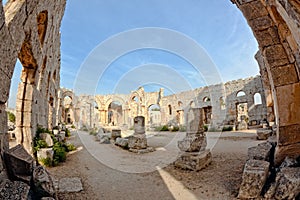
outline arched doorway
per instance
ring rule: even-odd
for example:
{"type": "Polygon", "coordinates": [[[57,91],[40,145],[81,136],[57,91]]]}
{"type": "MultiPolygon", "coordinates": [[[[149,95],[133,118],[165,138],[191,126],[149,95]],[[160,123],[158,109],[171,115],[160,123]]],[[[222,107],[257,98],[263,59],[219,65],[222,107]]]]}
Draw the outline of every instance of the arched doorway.
{"type": "Polygon", "coordinates": [[[149,106],[148,107],[148,122],[147,122],[150,127],[155,127],[160,125],[161,123],[161,109],[159,105],[157,104],[153,104],[149,106]]]}
{"type": "Polygon", "coordinates": [[[120,102],[116,101],[112,101],[109,105],[108,107],[108,111],[107,118],[108,125],[115,126],[119,126],[123,124],[123,115],[122,104],[120,102]]]}

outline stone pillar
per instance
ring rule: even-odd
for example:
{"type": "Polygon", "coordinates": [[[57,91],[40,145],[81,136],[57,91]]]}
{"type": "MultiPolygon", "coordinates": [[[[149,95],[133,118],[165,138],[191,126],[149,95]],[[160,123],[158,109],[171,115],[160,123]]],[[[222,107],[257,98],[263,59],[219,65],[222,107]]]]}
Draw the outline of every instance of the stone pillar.
{"type": "Polygon", "coordinates": [[[133,135],[128,137],[128,144],[129,150],[132,150],[136,149],[138,150],[143,149],[147,149],[147,141],[145,131],[145,118],[142,116],[138,116],[134,118],[134,133],[133,135]]]}
{"type": "Polygon", "coordinates": [[[211,163],[211,155],[210,151],[206,149],[207,144],[206,137],[203,126],[203,112],[202,108],[190,108],[187,117],[187,131],[186,136],[183,140],[178,142],[178,147],[181,152],[181,154],[178,159],[174,162],[175,166],[184,169],[198,171],[204,168],[211,163]]]}

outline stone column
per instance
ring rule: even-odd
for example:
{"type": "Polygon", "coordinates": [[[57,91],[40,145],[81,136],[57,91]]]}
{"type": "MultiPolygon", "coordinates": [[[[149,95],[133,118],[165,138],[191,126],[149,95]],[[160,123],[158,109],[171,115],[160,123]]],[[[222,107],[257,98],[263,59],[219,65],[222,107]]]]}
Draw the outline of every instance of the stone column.
{"type": "Polygon", "coordinates": [[[132,136],[128,137],[128,144],[129,150],[133,150],[136,149],[138,150],[143,149],[147,149],[147,141],[145,131],[145,118],[142,116],[138,116],[134,118],[134,133],[132,136]]]}
{"type": "Polygon", "coordinates": [[[180,149],[181,153],[178,159],[174,162],[175,166],[183,169],[187,169],[191,170],[198,171],[204,168],[211,163],[211,154],[209,150],[206,150],[207,143],[206,136],[204,132],[203,123],[203,108],[190,108],[187,115],[187,131],[186,136],[183,140],[178,142],[178,148],[180,149]]]}

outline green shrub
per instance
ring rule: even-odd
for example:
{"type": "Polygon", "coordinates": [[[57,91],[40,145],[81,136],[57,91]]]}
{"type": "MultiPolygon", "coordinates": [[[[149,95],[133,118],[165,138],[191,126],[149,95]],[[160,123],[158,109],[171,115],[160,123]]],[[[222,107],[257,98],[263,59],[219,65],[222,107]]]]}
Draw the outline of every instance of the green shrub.
{"type": "Polygon", "coordinates": [[[179,127],[178,126],[174,126],[172,130],[172,132],[176,132],[179,131],[179,127]]]}
{"type": "Polygon", "coordinates": [[[166,125],[162,126],[163,127],[159,130],[162,131],[169,131],[168,127],[169,126],[166,125]]]}
{"type": "Polygon", "coordinates": [[[66,137],[70,137],[71,135],[71,133],[69,129],[67,128],[66,127],[65,136],[66,137]]]}
{"type": "Polygon", "coordinates": [[[12,112],[7,111],[9,112],[7,112],[8,118],[8,120],[11,122],[15,123],[15,119],[16,121],[15,116],[12,112]]]}
{"type": "Polygon", "coordinates": [[[53,146],[54,155],[53,157],[54,163],[65,162],[66,158],[66,148],[65,148],[63,143],[61,142],[56,142],[53,146]]]}
{"type": "Polygon", "coordinates": [[[49,158],[40,158],[39,160],[39,164],[40,163],[45,166],[50,167],[54,166],[53,165],[53,161],[49,158]]]}
{"type": "Polygon", "coordinates": [[[67,152],[73,151],[77,149],[76,148],[73,144],[70,143],[65,145],[66,146],[67,152]]]}
{"type": "Polygon", "coordinates": [[[97,135],[97,131],[96,130],[92,130],[88,133],[91,135],[96,136],[97,135]]]}
{"type": "Polygon", "coordinates": [[[182,132],[186,132],[186,126],[180,125],[179,127],[179,131],[182,132]]]}
{"type": "Polygon", "coordinates": [[[208,126],[206,125],[203,126],[205,132],[208,131],[208,126]]]}
{"type": "Polygon", "coordinates": [[[76,128],[75,125],[72,124],[71,128],[75,129],[76,128]]]}
{"type": "Polygon", "coordinates": [[[222,129],[222,131],[232,131],[233,129],[233,127],[229,126],[226,127],[225,125],[222,129]]]}
{"type": "Polygon", "coordinates": [[[39,138],[35,137],[33,143],[33,152],[35,155],[37,151],[42,148],[47,148],[48,146],[46,142],[46,141],[43,140],[39,138]]]}

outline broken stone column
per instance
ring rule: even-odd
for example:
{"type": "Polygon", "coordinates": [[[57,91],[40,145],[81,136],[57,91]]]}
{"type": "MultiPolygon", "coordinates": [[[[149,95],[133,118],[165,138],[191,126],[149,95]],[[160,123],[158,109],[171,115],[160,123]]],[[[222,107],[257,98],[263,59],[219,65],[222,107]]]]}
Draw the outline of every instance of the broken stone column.
{"type": "Polygon", "coordinates": [[[190,108],[187,118],[187,131],[186,136],[183,140],[178,142],[178,146],[181,152],[180,157],[174,162],[175,166],[180,168],[189,170],[198,171],[204,168],[211,163],[212,157],[210,151],[206,149],[207,143],[206,136],[204,132],[202,114],[202,108],[190,108]]]}
{"type": "Polygon", "coordinates": [[[145,118],[142,116],[138,116],[134,118],[134,133],[133,135],[128,137],[128,146],[129,150],[132,149],[146,149],[147,147],[147,141],[145,131],[145,118]]]}

